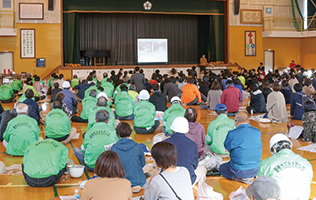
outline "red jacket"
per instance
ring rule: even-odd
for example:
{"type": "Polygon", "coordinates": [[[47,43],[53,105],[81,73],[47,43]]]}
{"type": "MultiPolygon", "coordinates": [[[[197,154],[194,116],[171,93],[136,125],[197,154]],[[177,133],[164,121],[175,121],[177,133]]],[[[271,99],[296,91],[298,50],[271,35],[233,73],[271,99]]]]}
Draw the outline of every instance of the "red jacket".
{"type": "Polygon", "coordinates": [[[239,104],[241,100],[241,93],[239,89],[234,87],[233,84],[223,91],[221,98],[221,103],[225,104],[227,107],[227,112],[235,112],[239,111],[239,104]]]}

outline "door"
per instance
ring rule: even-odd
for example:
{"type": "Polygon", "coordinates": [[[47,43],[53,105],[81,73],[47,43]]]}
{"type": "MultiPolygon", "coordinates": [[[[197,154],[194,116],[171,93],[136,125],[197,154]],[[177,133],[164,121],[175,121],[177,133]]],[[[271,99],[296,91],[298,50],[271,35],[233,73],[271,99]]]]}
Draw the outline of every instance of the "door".
{"type": "Polygon", "coordinates": [[[267,74],[270,69],[274,70],[274,51],[272,50],[265,50],[264,53],[264,59],[265,73],[267,74]]]}
{"type": "Polygon", "coordinates": [[[7,52],[9,53],[0,53],[0,73],[3,73],[5,68],[6,72],[7,73],[8,73],[8,69],[11,69],[9,70],[13,71],[13,53],[7,52]]]}

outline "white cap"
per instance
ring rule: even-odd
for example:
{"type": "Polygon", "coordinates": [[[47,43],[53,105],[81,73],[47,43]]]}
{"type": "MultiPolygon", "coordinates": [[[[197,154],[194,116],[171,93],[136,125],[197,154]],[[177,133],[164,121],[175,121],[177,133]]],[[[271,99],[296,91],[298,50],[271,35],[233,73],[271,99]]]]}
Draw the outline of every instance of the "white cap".
{"type": "Polygon", "coordinates": [[[288,70],[286,69],[285,68],[283,72],[285,73],[288,73],[288,70]]]}
{"type": "Polygon", "coordinates": [[[64,81],[62,86],[64,87],[62,88],[70,88],[70,83],[68,81],[64,81]]]}
{"type": "Polygon", "coordinates": [[[174,132],[183,133],[185,134],[186,133],[189,131],[189,124],[187,119],[183,117],[178,117],[174,119],[170,127],[174,132]]]}
{"type": "Polygon", "coordinates": [[[175,101],[179,101],[177,102],[181,103],[181,99],[177,96],[176,96],[172,97],[172,98],[170,102],[172,105],[175,101]]]}
{"type": "Polygon", "coordinates": [[[150,96],[147,90],[141,90],[138,96],[139,99],[142,100],[147,100],[151,97],[150,96]]]}
{"type": "Polygon", "coordinates": [[[308,72],[306,71],[304,71],[303,74],[303,76],[308,76],[308,72]]]}
{"type": "Polygon", "coordinates": [[[290,67],[286,67],[287,70],[290,71],[290,67]]]}
{"type": "Polygon", "coordinates": [[[272,147],[276,144],[281,141],[286,141],[290,142],[290,143],[292,147],[292,143],[287,136],[281,133],[277,133],[279,134],[276,134],[273,136],[272,137],[270,140],[270,144],[269,142],[270,147],[270,151],[272,154],[272,147]]]}
{"type": "Polygon", "coordinates": [[[271,69],[269,69],[269,72],[273,72],[273,70],[271,69]]]}
{"type": "Polygon", "coordinates": [[[97,95],[97,99],[100,97],[106,97],[104,98],[108,99],[107,94],[105,92],[101,92],[97,95]]]}

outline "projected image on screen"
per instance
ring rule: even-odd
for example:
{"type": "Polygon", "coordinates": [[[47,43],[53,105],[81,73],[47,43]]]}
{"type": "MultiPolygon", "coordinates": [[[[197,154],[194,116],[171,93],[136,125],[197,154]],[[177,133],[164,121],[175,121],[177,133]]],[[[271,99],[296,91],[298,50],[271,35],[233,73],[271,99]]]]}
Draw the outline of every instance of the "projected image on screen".
{"type": "Polygon", "coordinates": [[[148,64],[153,63],[168,63],[168,43],[167,39],[158,39],[146,38],[144,39],[137,39],[137,46],[138,62],[139,64],[143,64],[148,63],[148,64]]]}

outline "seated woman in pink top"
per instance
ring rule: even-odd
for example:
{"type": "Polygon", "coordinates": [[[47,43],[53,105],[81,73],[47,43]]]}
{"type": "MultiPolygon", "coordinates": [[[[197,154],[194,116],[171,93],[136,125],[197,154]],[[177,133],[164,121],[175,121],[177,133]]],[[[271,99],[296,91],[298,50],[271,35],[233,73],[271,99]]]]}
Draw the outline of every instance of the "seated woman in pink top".
{"type": "Polygon", "coordinates": [[[200,123],[196,122],[197,118],[197,112],[193,107],[189,107],[186,111],[184,117],[188,120],[189,124],[189,132],[185,135],[197,144],[199,154],[199,158],[204,152],[204,148],[206,144],[205,134],[205,130],[203,126],[200,123]]]}

